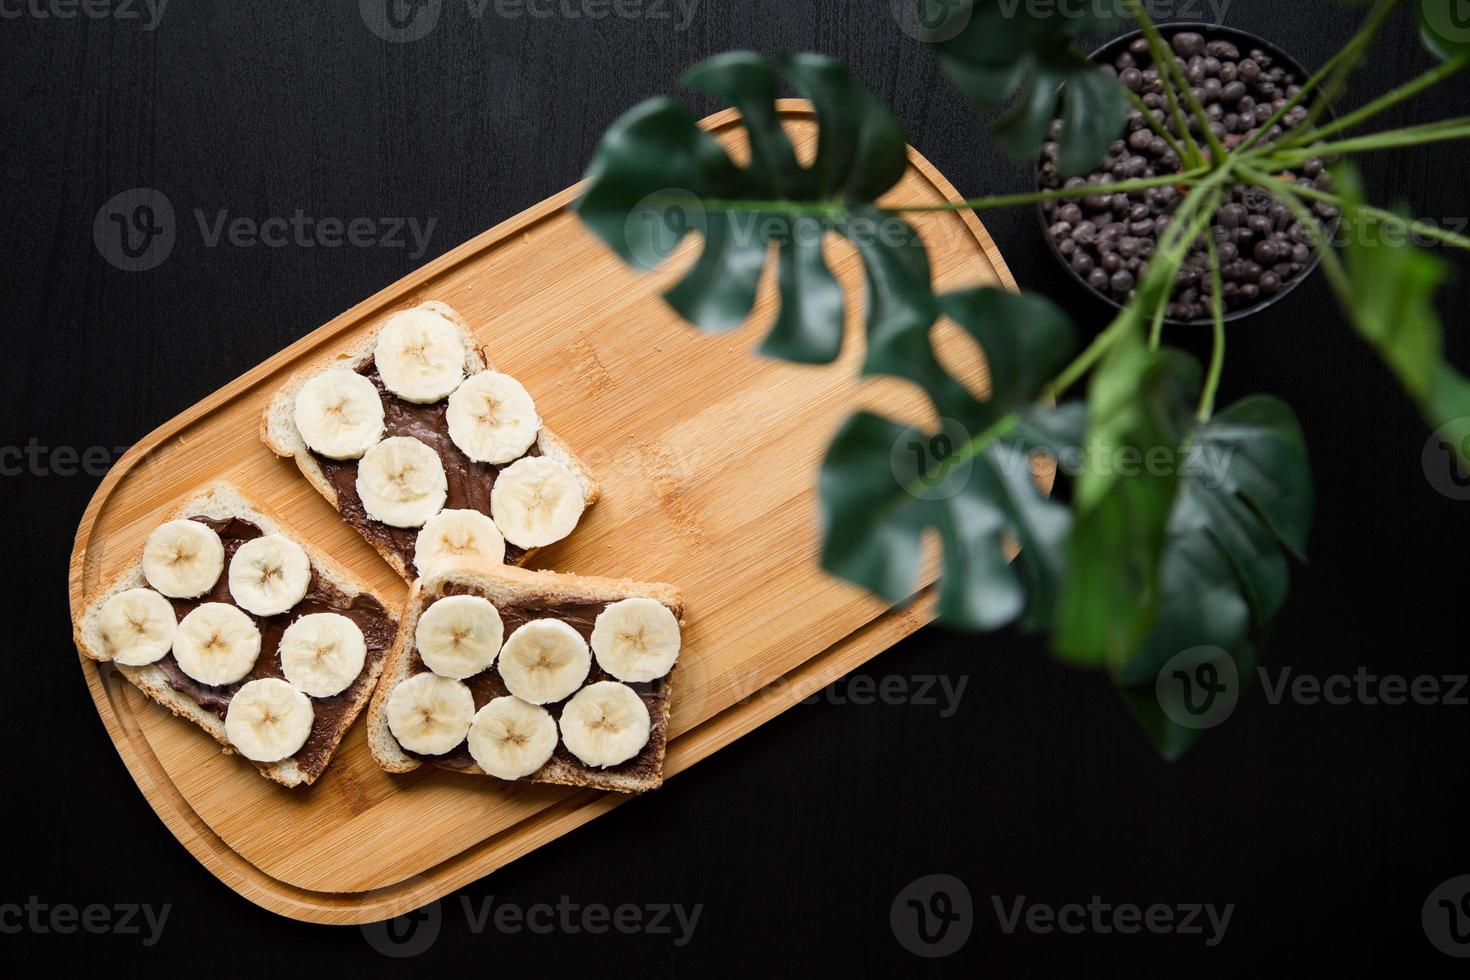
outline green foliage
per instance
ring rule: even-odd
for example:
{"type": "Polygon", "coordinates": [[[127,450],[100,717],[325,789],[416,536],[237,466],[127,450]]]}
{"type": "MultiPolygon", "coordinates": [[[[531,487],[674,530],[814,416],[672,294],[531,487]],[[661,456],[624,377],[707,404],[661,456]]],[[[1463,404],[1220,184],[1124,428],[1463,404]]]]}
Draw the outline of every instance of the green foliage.
{"type": "Polygon", "coordinates": [[[1080,405],[1051,410],[1034,406],[1044,384],[1064,364],[1071,346],[1071,328],[1064,314],[1042,299],[983,288],[942,297],[945,312],[983,346],[996,381],[988,399],[975,402],[952,378],[935,400],[946,422],[938,432],[923,432],[869,413],[856,414],[840,429],[823,464],[820,483],[824,530],[822,566],[896,603],[913,593],[924,530],[935,527],[942,541],[943,563],[939,616],[946,623],[984,630],[1004,625],[1025,613],[1028,626],[1045,627],[1061,575],[1063,545],[1070,522],[1066,507],[1042,494],[1033,479],[1030,452],[1043,449],[1054,453],[1080,439],[1080,405]],[[1005,540],[1019,542],[1022,551],[1014,563],[1006,561],[1005,540]]]}
{"type": "Polygon", "coordinates": [[[1334,170],[1334,183],[1345,204],[1343,211],[1344,261],[1347,275],[1344,305],[1359,333],[1378,351],[1405,389],[1414,398],[1431,427],[1451,426],[1450,440],[1464,456],[1470,429],[1470,382],[1450,366],[1443,355],[1442,326],[1433,303],[1434,293],[1446,276],[1445,263],[1416,247],[1406,235],[1387,230],[1381,221],[1360,211],[1364,204],[1360,180],[1355,170],[1343,164],[1334,170]]]}
{"type": "MultiPolygon", "coordinates": [[[[930,37],[945,72],[965,96],[979,108],[996,109],[1014,98],[1014,106],[995,128],[996,142],[1017,158],[1033,155],[1044,141],[1053,118],[1061,118],[1059,169],[1065,177],[1085,173],[1103,157],[1111,143],[1121,135],[1130,106],[1118,80],[1082,55],[1074,45],[1079,37],[1104,34],[1123,25],[1111,4],[1076,4],[1069,7],[1073,16],[1027,16],[1023,6],[1000,0],[943,0],[950,11],[942,20],[931,15],[927,22],[942,25],[930,37]]],[[[941,0],[918,0],[934,6],[941,0]]]]}
{"type": "Polygon", "coordinates": [[[666,98],[651,99],[623,115],[599,142],[577,210],[586,225],[630,264],[648,269],[661,263],[690,231],[702,234],[705,246],[690,270],[664,297],[684,319],[708,331],[734,328],[749,316],[769,248],[779,248],[780,312],[761,352],[802,363],[827,363],[837,356],[842,342],[844,297],[822,254],[823,241],[832,231],[850,239],[859,252],[867,274],[867,320],[870,347],[884,351],[894,334],[932,323],[937,311],[929,287],[929,263],[921,240],[901,217],[872,209],[872,203],[899,180],[908,162],[903,130],[895,117],[854,80],[839,61],[814,54],[783,55],[780,66],[795,88],[813,103],[821,132],[814,165],[802,167],[775,110],[776,78],[769,62],[751,52],[733,52],[708,59],[687,72],[684,82],[738,107],[751,145],[750,165],[738,167],[715,138],[702,130],[686,106],[666,98]],[[788,202],[833,204],[829,214],[796,213],[781,206],[788,202]],[[717,202],[746,202],[746,206],[725,207],[717,202]]]}

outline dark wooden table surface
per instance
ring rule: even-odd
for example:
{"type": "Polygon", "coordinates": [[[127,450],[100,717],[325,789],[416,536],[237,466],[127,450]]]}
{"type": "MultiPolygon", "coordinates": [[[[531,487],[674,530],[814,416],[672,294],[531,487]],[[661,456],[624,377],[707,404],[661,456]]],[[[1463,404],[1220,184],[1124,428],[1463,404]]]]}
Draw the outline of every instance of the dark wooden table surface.
{"type": "MultiPolygon", "coordinates": [[[[607,6],[446,2],[424,38],[393,44],[372,33],[357,3],[147,3],[4,0],[0,4],[0,250],[3,416],[6,672],[0,693],[9,767],[6,871],[0,878],[0,957],[36,970],[65,961],[121,971],[391,970],[377,933],[299,925],[268,914],[227,891],[181,848],[135,790],[83,690],[70,640],[65,579],[74,528],[109,459],[132,441],[334,315],[471,236],[576,181],[604,127],[640,98],[679,91],[678,74],[703,55],[731,48],[821,50],[838,56],[904,120],[911,141],[968,196],[1023,189],[1027,170],[991,149],[987,125],[943,81],[930,54],[898,31],[887,0],[625,1],[605,18],[568,15],[607,6]],[[93,242],[113,195],[138,187],[157,189],[174,209],[177,233],[169,256],[147,272],[121,270],[93,242]],[[240,243],[213,235],[220,221],[294,219],[364,219],[360,245],[240,243]],[[118,927],[127,905],[171,906],[158,940],[118,927]],[[65,931],[66,911],[96,904],[114,928],[65,931]],[[386,234],[399,219],[428,240],[386,234]]],[[[1419,912],[1436,884],[1468,871],[1466,705],[1273,704],[1260,685],[1180,763],[1159,762],[1102,677],[1057,665],[1038,642],[1013,633],[971,637],[928,628],[812,702],[796,708],[667,786],[442,902],[436,939],[409,967],[493,973],[506,964],[561,973],[839,971],[890,975],[936,967],[1007,976],[1299,974],[1329,962],[1442,970],[1457,965],[1428,945],[1419,912]],[[1234,906],[1224,936],[1011,931],[1002,924],[1018,897],[1053,907],[1075,902],[1234,906]],[[958,877],[971,895],[971,937],[950,959],[916,960],[890,928],[890,906],[908,883],[931,873],[958,877]],[[494,909],[699,906],[693,934],[497,931],[494,909]],[[865,704],[885,680],[895,703],[865,704]]],[[[1265,315],[1232,329],[1222,400],[1261,390],[1289,398],[1307,429],[1320,500],[1310,557],[1266,650],[1271,677],[1371,673],[1447,678],[1468,671],[1463,631],[1467,505],[1437,493],[1420,464],[1427,433],[1388,373],[1344,325],[1320,276],[1265,315]]],[[[1470,214],[1464,149],[1437,148],[1370,158],[1363,167],[1374,197],[1453,226],[1470,214]]],[[[1318,66],[1350,35],[1357,18],[1329,0],[1227,0],[1225,22],[1261,33],[1318,66]]],[[[1058,298],[1089,326],[1102,316],[1058,274],[1029,209],[983,215],[1021,284],[1058,298]]],[[[1394,18],[1348,105],[1429,65],[1405,15],[1394,18]]],[[[1389,119],[1400,124],[1463,114],[1470,80],[1457,79],[1389,119]]],[[[1457,278],[1440,295],[1453,358],[1470,367],[1465,288],[1457,278]]]]}

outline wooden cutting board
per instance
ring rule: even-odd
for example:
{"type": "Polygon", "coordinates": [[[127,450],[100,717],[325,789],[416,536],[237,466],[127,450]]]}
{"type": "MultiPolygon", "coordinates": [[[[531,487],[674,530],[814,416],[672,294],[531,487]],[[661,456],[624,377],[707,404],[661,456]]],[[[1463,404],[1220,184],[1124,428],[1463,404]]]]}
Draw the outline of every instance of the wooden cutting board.
{"type": "MultiPolygon", "coordinates": [[[[571,538],[537,554],[537,567],[676,583],[688,596],[688,623],[675,688],[667,774],[675,775],[867,660],[931,619],[932,555],[913,602],[894,610],[818,569],[817,469],[833,432],[859,406],[920,423],[931,414],[916,387],[897,379],[861,380],[862,276],[857,256],[844,242],[831,242],[828,256],[848,292],[848,333],[842,358],[825,368],[791,365],[752,354],[775,314],[773,261],[753,321],[729,335],[703,335],[680,321],[660,298],[700,247],[692,239],[656,273],[633,273],[582,227],[569,208],[580,190],[574,186],[473,239],[328,323],[139,441],[104,479],[78,529],[70,569],[71,609],[133,559],[165,510],[208,480],[231,479],[385,594],[402,597],[406,587],[285,460],[277,460],[257,439],[257,419],[272,390],[295,370],[374,329],[390,311],[432,298],[447,301],[467,318],[499,367],[524,381],[546,419],[594,469],[604,491],[571,538]]],[[[266,780],[194,727],[150,703],[110,668],[82,658],[83,676],[108,732],[144,795],[175,835],[214,875],[248,899],[282,915],[314,922],[359,923],[395,916],[440,897],[619,805],[658,806],[658,799],[499,782],[427,768],[395,777],[375,767],[359,719],[317,785],[291,791],[266,780]]],[[[968,211],[917,216],[941,288],[1015,283],[978,219],[968,211]]],[[[935,327],[945,365],[978,391],[987,384],[980,350],[951,324],[935,327]]],[[[931,202],[960,199],[949,183],[911,149],[910,168],[888,201],[931,202]]],[[[815,153],[816,128],[806,103],[787,100],[779,108],[804,161],[815,153]]],[[[737,114],[726,110],[703,121],[738,154],[746,152],[737,114]]]]}

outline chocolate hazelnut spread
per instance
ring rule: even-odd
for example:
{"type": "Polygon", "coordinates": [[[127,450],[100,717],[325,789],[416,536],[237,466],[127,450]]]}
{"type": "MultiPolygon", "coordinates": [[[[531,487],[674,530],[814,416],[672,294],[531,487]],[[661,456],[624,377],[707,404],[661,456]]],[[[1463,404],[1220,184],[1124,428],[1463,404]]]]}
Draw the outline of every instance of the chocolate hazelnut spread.
{"type": "MultiPolygon", "coordinates": [[[[369,359],[356,370],[377,387],[384,410],[384,437],[406,436],[418,439],[437,453],[443,464],[447,481],[446,509],[472,509],[489,516],[491,490],[501,466],[470,460],[449,437],[447,418],[447,399],[430,404],[415,404],[397,397],[385,388],[373,360],[369,359]]],[[[412,570],[418,528],[394,528],[368,517],[356,489],[358,460],[332,460],[313,451],[313,457],[336,492],[341,516],[370,541],[384,545],[401,556],[407,568],[412,570]]],[[[518,564],[527,550],[506,542],[505,564],[518,564]]],[[[525,456],[539,456],[539,449],[534,443],[525,456]]]]}
{"type": "MultiPolygon", "coordinates": [[[[640,777],[658,776],[667,735],[667,705],[670,675],[651,682],[628,684],[644,702],[649,711],[651,727],[648,741],[638,754],[627,762],[598,771],[640,777]]],[[[596,618],[610,603],[544,599],[498,606],[507,638],[519,627],[534,619],[553,618],[568,623],[589,643],[596,618]]],[[[477,710],[494,698],[509,694],[495,664],[465,681],[471,692],[477,710]]],[[[451,769],[467,769],[475,765],[466,740],[444,755],[431,756],[408,752],[410,756],[451,769]]],[[[579,768],[587,768],[559,741],[551,758],[579,768]]],[[[617,680],[600,668],[594,655],[585,685],[606,680],[617,680]]],[[[407,677],[428,671],[415,647],[410,659],[407,677]]],[[[566,700],[543,706],[558,720],[566,700]]],[[[472,589],[451,585],[444,589],[444,595],[471,593],[472,589]]]]}
{"type": "MultiPolygon", "coordinates": [[[[202,684],[183,672],[171,652],[157,663],[171,687],[223,718],[234,694],[248,681],[268,677],[283,678],[278,647],[285,629],[300,616],[315,613],[336,613],[351,619],[363,632],[367,648],[364,668],[352,685],[338,695],[311,698],[314,714],[313,728],[304,745],[292,757],[306,773],[319,773],[329,760],[342,717],[357,702],[372,674],[372,668],[382,660],[396,636],[396,623],[377,599],[366,593],[350,598],[317,574],[315,567],[305,597],[285,613],[264,617],[247,613],[261,632],[261,647],[256,662],[244,679],[231,685],[214,686],[202,684]]],[[[255,523],[239,518],[215,519],[195,516],[191,518],[216,530],[225,548],[226,569],[209,592],[195,599],[169,599],[179,620],[200,605],[209,602],[234,603],[228,587],[228,564],[240,546],[264,533],[255,523]]]]}

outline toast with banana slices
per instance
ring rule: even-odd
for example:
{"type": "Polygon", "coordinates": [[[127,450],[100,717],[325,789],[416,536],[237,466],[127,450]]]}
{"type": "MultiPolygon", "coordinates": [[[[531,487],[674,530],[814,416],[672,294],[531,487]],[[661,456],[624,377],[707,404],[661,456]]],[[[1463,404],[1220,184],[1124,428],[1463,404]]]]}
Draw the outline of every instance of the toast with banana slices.
{"type": "Polygon", "coordinates": [[[175,715],[191,720],[231,752],[250,760],[263,775],[287,787],[313,783],[327,767],[346,731],[369,701],[397,634],[397,619],[383,596],[366,587],[284,522],[227,483],[215,483],[179,505],[153,529],[138,555],[117,578],[88,595],[74,624],[74,639],[83,656],[111,663],[124,678],[175,715]]]}
{"type": "Polygon", "coordinates": [[[385,771],[405,773],[426,763],[452,770],[502,779],[588,787],[621,792],[641,792],[661,786],[667,740],[672,676],[680,652],[685,600],[671,585],[569,575],[480,563],[442,569],[417,581],[411,589],[382,681],[369,709],[368,738],[373,755],[385,771]]]}
{"type": "Polygon", "coordinates": [[[588,469],[540,419],[530,394],[517,380],[495,370],[462,318],[443,302],[430,301],[391,313],[380,328],[359,343],[293,376],[273,396],[261,416],[260,438],[278,456],[293,458],[305,477],[405,580],[411,581],[441,562],[474,560],[520,565],[538,548],[567,536],[600,492],[588,469]]]}

